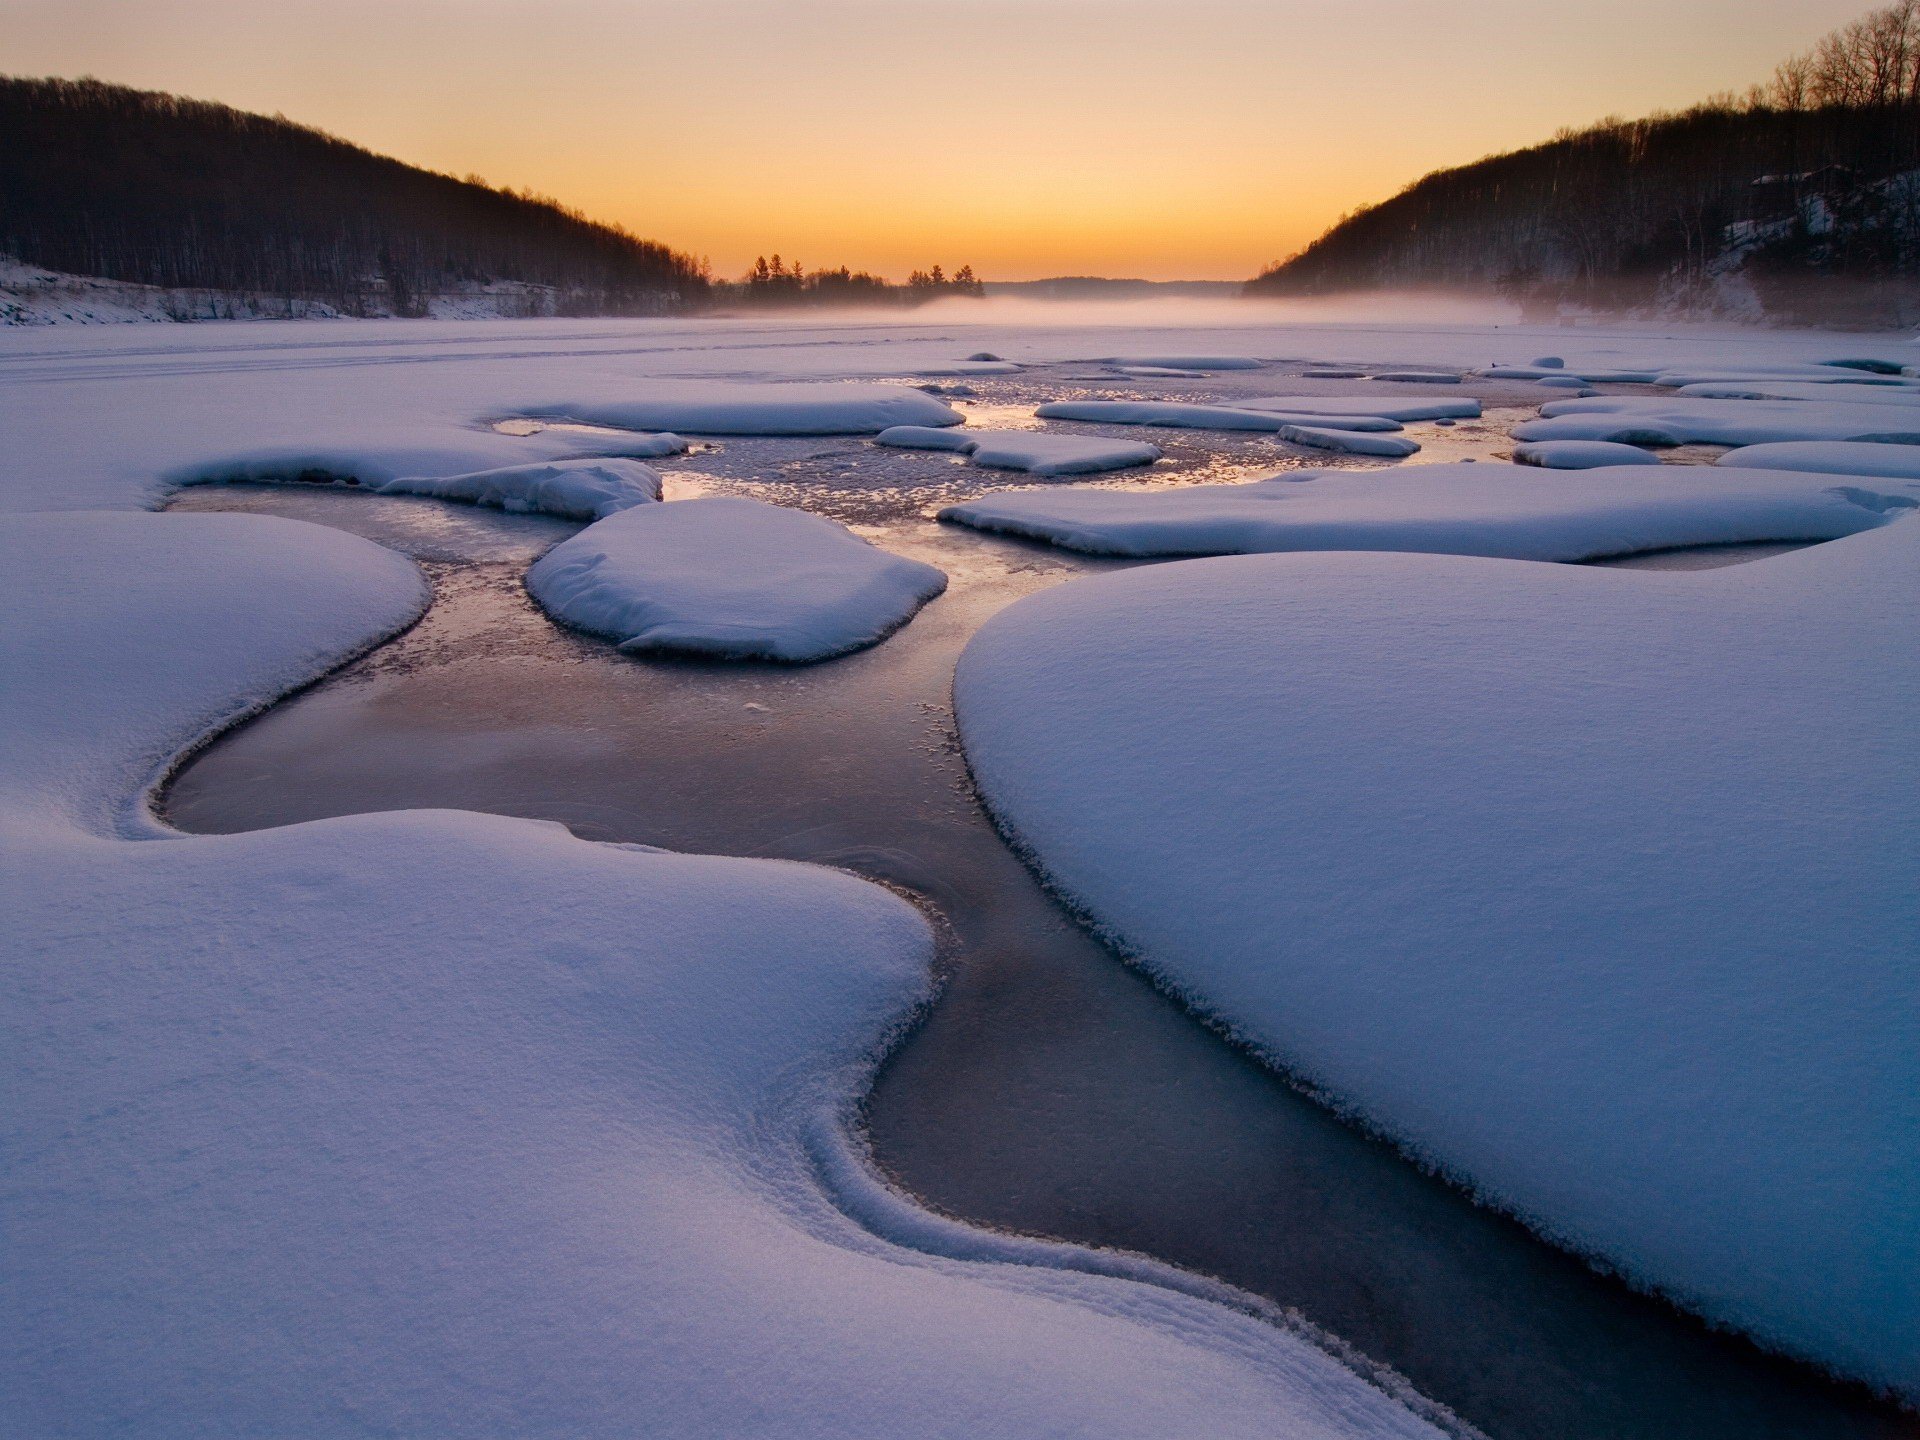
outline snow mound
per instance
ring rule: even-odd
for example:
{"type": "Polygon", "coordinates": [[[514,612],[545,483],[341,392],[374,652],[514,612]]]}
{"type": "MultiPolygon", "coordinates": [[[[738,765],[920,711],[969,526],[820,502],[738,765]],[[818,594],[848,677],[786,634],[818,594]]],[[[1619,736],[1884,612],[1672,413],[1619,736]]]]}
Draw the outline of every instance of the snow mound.
{"type": "Polygon", "coordinates": [[[901,425],[876,435],[876,443],[896,447],[940,450],[968,454],[976,466],[1022,470],[1045,476],[1101,472],[1150,464],[1161,457],[1159,448],[1146,443],[1035,431],[939,429],[901,425]]]}
{"type": "Polygon", "coordinates": [[[572,424],[552,424],[536,421],[519,421],[527,429],[522,432],[552,458],[627,458],[644,459],[661,458],[686,452],[690,442],[670,432],[619,431],[572,424]]]}
{"type": "Polygon", "coordinates": [[[1473,373],[1483,378],[1540,381],[1551,379],[1577,379],[1587,383],[1638,384],[1653,384],[1659,377],[1660,371],[1654,368],[1626,369],[1597,366],[1547,366],[1537,362],[1526,366],[1490,366],[1473,373]]]}
{"type": "Polygon", "coordinates": [[[586,844],[556,825],[434,810],[351,817],[234,836],[180,837],[145,817],[137,798],[181,748],[409,621],[427,600],[418,571],[389,551],[328,529],[251,516],[71,514],[0,521],[0,665],[35,681],[0,692],[0,884],[8,898],[8,963],[0,973],[8,1152],[30,1160],[0,1195],[6,1237],[0,1411],[20,1434],[568,1436],[698,1436],[993,1435],[1427,1437],[1437,1432],[1282,1325],[1216,1302],[1228,1292],[1136,1261],[993,1237],[911,1210],[867,1172],[842,1123],[878,1052],[928,995],[932,937],[913,909],[878,888],[823,868],[586,844]],[[849,1217],[854,1208],[921,1248],[891,1242],[849,1217]]]}
{"type": "Polygon", "coordinates": [[[1113,367],[1120,373],[1134,378],[1185,378],[1190,379],[1205,378],[1210,372],[1200,370],[1178,369],[1160,366],[1121,365],[1113,367]]]}
{"type": "Polygon", "coordinates": [[[1715,462],[1720,466],[1822,473],[1874,478],[1920,479],[1920,446],[1838,441],[1759,444],[1728,451],[1715,462]]]}
{"type": "Polygon", "coordinates": [[[723,381],[648,381],[642,398],[610,401],[570,402],[524,408],[522,413],[532,419],[565,420],[644,431],[677,431],[716,435],[814,435],[869,434],[900,424],[939,426],[960,424],[963,416],[923,391],[901,386],[812,382],[746,383],[723,381]]]}
{"type": "Polygon", "coordinates": [[[1920,410],[1892,406],[1807,400],[1723,400],[1653,397],[1597,397],[1552,402],[1541,409],[1543,418],[1522,423],[1511,432],[1517,440],[1594,440],[1661,446],[1701,443],[1739,446],[1785,441],[1816,440],[1866,440],[1920,444],[1920,410]]]}
{"type": "Polygon", "coordinates": [[[1566,362],[1563,357],[1555,356],[1543,356],[1536,358],[1530,362],[1532,366],[1548,369],[1559,370],[1565,368],[1566,362]]]}
{"type": "Polygon", "coordinates": [[[1592,393],[1587,388],[1587,382],[1577,377],[1562,375],[1547,375],[1539,378],[1536,383],[1541,386],[1550,388],[1574,390],[1584,394],[1592,393]]]}
{"type": "Polygon", "coordinates": [[[1461,384],[1461,378],[1458,374],[1410,370],[1388,370],[1374,373],[1371,378],[1377,381],[1402,383],[1461,384]]]}
{"type": "Polygon", "coordinates": [[[615,515],[554,546],[527,573],[528,592],[556,618],[577,628],[608,637],[629,653],[670,651],[803,663],[831,658],[878,642],[945,589],[946,576],[936,568],[877,549],[837,523],[805,512],[741,498],[719,497],[644,507],[615,515]]]}
{"type": "Polygon", "coordinates": [[[1186,428],[1275,432],[1290,424],[1301,423],[1358,430],[1389,431],[1401,428],[1397,421],[1371,416],[1321,416],[1310,412],[1274,413],[1244,407],[1152,401],[1065,401],[1045,403],[1034,410],[1039,418],[1101,423],[1186,428]]]}
{"type": "Polygon", "coordinates": [[[1206,555],[1309,550],[1387,550],[1563,561],[1688,546],[1838,538],[1874,528],[1920,499],[1920,483],[1836,485],[1835,478],[1701,467],[1613,467],[1561,473],[1509,465],[1461,462],[1374,470],[1310,471],[1244,484],[1143,491],[1071,486],[1002,492],[945,508],[939,518],[984,530],[1014,534],[1089,553],[1135,556],[1206,555]]]}
{"type": "Polygon", "coordinates": [[[1920,387],[1898,386],[1888,383],[1835,384],[1800,381],[1725,381],[1690,383],[1678,388],[1677,393],[1684,396],[1712,399],[1776,400],[1811,400],[1823,403],[1844,402],[1856,404],[1920,405],[1920,387]]]}
{"type": "Polygon", "coordinates": [[[1013,362],[1003,361],[975,361],[969,360],[913,369],[913,376],[930,378],[1001,375],[1020,373],[1025,367],[1013,362]]]}
{"type": "Polygon", "coordinates": [[[1308,379],[1339,380],[1366,378],[1365,370],[1333,367],[1318,367],[1305,370],[1302,377],[1308,379]]]}
{"type": "Polygon", "coordinates": [[[997,817],[1053,883],[1145,968],[1325,1095],[1547,1235],[1725,1325],[1864,1381],[1920,1398],[1920,1085],[1915,1085],[1920,783],[1920,520],[1901,520],[1847,540],[1729,569],[1669,575],[1400,554],[1245,557],[1141,568],[1061,586],[1015,603],[978,631],[957,667],[956,711],[971,770],[997,817]]]}
{"type": "Polygon", "coordinates": [[[442,477],[401,477],[377,487],[380,494],[415,494],[493,507],[512,512],[538,512],[574,519],[597,520],[629,507],[661,499],[661,478],[655,471],[635,460],[583,458],[501,468],[442,477]]]}
{"type": "Polygon", "coordinates": [[[1470,399],[1459,399],[1407,401],[1389,397],[1276,396],[1236,400],[1235,405],[1250,410],[1319,417],[1316,423],[1324,424],[1329,417],[1370,417],[1404,422],[1451,418],[1479,418],[1482,413],[1480,402],[1470,399]]]}
{"type": "Polygon", "coordinates": [[[1314,426],[1288,425],[1277,432],[1277,439],[1309,448],[1370,456],[1404,458],[1418,452],[1422,447],[1416,442],[1401,436],[1362,433],[1314,426]]]}
{"type": "Polygon", "coordinates": [[[1226,371],[1258,369],[1263,367],[1264,361],[1247,356],[1220,354],[1175,354],[1174,355],[1107,356],[1106,363],[1121,367],[1129,367],[1152,370],[1193,371],[1226,371]]]}
{"type": "Polygon", "coordinates": [[[1658,465],[1662,463],[1657,457],[1642,449],[1618,443],[1593,441],[1546,441],[1520,444],[1514,448],[1513,461],[1518,464],[1554,469],[1574,470],[1626,465],[1658,465]]]}

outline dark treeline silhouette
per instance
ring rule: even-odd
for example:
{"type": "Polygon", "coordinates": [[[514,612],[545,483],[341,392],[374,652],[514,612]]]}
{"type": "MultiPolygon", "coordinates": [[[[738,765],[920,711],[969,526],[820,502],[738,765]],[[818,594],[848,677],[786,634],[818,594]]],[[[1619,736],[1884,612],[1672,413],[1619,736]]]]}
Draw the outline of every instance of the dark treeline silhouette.
{"type": "Polygon", "coordinates": [[[877,275],[847,269],[806,271],[798,261],[787,264],[777,252],[770,258],[762,256],[738,282],[716,282],[712,290],[716,301],[759,307],[915,305],[950,296],[977,298],[984,296],[984,287],[967,264],[948,277],[940,265],[912,273],[905,284],[894,284],[877,275]]]}
{"type": "Polygon", "coordinates": [[[1347,217],[1300,253],[1249,282],[1249,295],[1302,295],[1387,287],[1446,286],[1495,289],[1545,308],[1568,302],[1606,307],[1725,305],[1731,278],[1764,310],[1780,317],[1866,322],[1920,320],[1920,0],[1904,0],[1833,33],[1744,96],[1719,96],[1684,112],[1563,132],[1545,144],[1428,175],[1391,199],[1347,217]]]}
{"type": "Polygon", "coordinates": [[[412,167],[304,126],[219,105],[97,82],[0,78],[0,251],[49,269],[184,290],[253,294],[320,304],[346,314],[424,315],[433,297],[507,285],[507,304],[528,313],[595,314],[660,313],[704,298],[708,284],[703,264],[621,229],[598,224],[548,199],[412,167]]]}

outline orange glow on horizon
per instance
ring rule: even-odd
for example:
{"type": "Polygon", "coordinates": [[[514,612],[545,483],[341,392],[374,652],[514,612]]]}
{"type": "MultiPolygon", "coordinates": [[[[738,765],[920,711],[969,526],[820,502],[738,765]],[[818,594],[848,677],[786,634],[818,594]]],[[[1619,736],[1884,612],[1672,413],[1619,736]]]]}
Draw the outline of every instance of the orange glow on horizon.
{"type": "Polygon", "coordinates": [[[1346,211],[1386,197],[1423,172],[1546,139],[1560,126],[1678,106],[1764,78],[1776,62],[1880,0],[1614,0],[1574,12],[1524,0],[1116,0],[719,0],[700,8],[658,0],[285,0],[267,7],[241,0],[0,0],[7,73],[95,76],[283,114],[416,164],[549,194],[591,215],[712,260],[717,275],[738,275],[760,254],[901,276],[936,262],[1002,280],[1078,274],[1241,280],[1303,245],[1346,211]]]}

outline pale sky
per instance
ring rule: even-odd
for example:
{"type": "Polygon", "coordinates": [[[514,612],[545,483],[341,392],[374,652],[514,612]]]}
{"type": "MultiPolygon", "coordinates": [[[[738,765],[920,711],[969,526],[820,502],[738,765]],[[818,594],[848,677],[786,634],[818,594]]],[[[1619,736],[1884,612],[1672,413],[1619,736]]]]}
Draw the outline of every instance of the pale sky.
{"type": "Polygon", "coordinates": [[[1426,171],[1549,138],[1560,126],[1678,106],[1765,78],[1776,62],[1883,0],[955,0],[176,0],[0,0],[0,73],[97,77],[286,115],[410,162],[542,192],[712,261],[724,276],[773,251],[815,267],[843,263],[895,276],[935,262],[1004,280],[1073,273],[1238,280],[1297,248],[1348,209],[1383,198],[1426,171]]]}

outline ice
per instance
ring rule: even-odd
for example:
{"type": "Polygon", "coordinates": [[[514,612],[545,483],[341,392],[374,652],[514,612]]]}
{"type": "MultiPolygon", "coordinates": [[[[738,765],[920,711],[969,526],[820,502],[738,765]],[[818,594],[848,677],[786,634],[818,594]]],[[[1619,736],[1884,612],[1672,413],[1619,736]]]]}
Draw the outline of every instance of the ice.
{"type": "MultiPolygon", "coordinates": [[[[1851,538],[1742,566],[1687,573],[1634,572],[1439,556],[1336,554],[1239,557],[1133,569],[1057,587],[1003,609],[970,643],[955,678],[958,721],[972,772],[997,819],[1058,890],[1161,982],[1324,1096],[1547,1235],[1727,1326],[1866,1382],[1920,1397],[1920,1096],[1912,1019],[1920,1010],[1920,853],[1912,800],[1920,791],[1920,520],[1899,519],[1851,538]]],[[[1534,484],[1686,488],[1636,469],[1534,484]]]]}
{"type": "Polygon", "coordinates": [[[1481,369],[1474,373],[1484,378],[1540,381],[1577,379],[1587,383],[1652,384],[1659,378],[1658,368],[1637,368],[1625,369],[1603,365],[1590,367],[1545,366],[1537,363],[1527,366],[1494,366],[1481,369]]]}
{"type": "Polygon", "coordinates": [[[1876,478],[1920,479],[1920,446],[1838,441],[1813,441],[1754,445],[1728,451],[1716,461],[1718,465],[1834,474],[1876,478]]]}
{"type": "Polygon", "coordinates": [[[1543,418],[1521,424],[1512,431],[1516,439],[1530,441],[1574,439],[1665,446],[1700,443],[1740,446],[1783,441],[1818,440],[1871,440],[1920,444],[1920,408],[1811,400],[1753,400],[1646,397],[1597,397],[1553,402],[1542,408],[1543,418]]]}
{"type": "Polygon", "coordinates": [[[1184,378],[1191,379],[1206,378],[1210,372],[1200,370],[1178,369],[1161,366],[1121,365],[1114,367],[1119,373],[1136,378],[1184,378]]]}
{"type": "Polygon", "coordinates": [[[1371,416],[1324,416],[1305,411],[1290,414],[1269,412],[1246,407],[1158,401],[1066,401],[1045,403],[1035,410],[1037,417],[1088,422],[1186,428],[1274,432],[1296,423],[1372,431],[1389,431],[1401,428],[1397,421],[1371,416]]]}
{"type": "Polygon", "coordinates": [[[1545,441],[1518,444],[1513,451],[1514,463],[1553,469],[1573,470],[1625,465],[1658,465],[1662,463],[1656,455],[1630,445],[1598,441],[1545,441]]]}
{"type": "Polygon", "coordinates": [[[1187,371],[1225,371],[1259,369],[1263,367],[1264,361],[1242,355],[1220,354],[1163,354],[1159,355],[1136,355],[1107,357],[1107,363],[1120,367],[1131,367],[1149,370],[1187,371]]]}
{"type": "Polygon", "coordinates": [[[1394,458],[1403,458],[1417,453],[1422,447],[1416,442],[1401,436],[1373,434],[1301,425],[1287,425],[1276,433],[1279,440],[1310,448],[1361,455],[1394,458]]]}
{"type": "Polygon", "coordinates": [[[1859,404],[1888,404],[1912,406],[1920,403],[1920,386],[1888,383],[1850,383],[1791,381],[1748,381],[1692,382],[1678,388],[1679,395],[1714,399],[1787,400],[1810,400],[1826,403],[1842,401],[1859,404]]]}
{"type": "Polygon", "coordinates": [[[1387,550],[1562,561],[1686,546],[1837,538],[1875,527],[1920,500],[1920,482],[1837,484],[1836,477],[1697,467],[1621,467],[1555,472],[1520,466],[1461,462],[1370,470],[1305,471],[1245,484],[1139,491],[1077,485],[1002,492],[948,507],[940,518],[985,530],[1010,533],[1089,553],[1137,556],[1201,555],[1310,550],[1387,550]]]}
{"type": "Polygon", "coordinates": [[[1455,374],[1413,370],[1388,370],[1374,373],[1371,378],[1377,381],[1404,383],[1461,384],[1461,377],[1455,374]]]}
{"type": "Polygon", "coordinates": [[[560,419],[639,430],[662,430],[717,435],[823,435],[875,433],[898,424],[941,426],[961,423],[961,415],[930,395],[909,387],[863,384],[648,381],[640,398],[566,402],[524,407],[522,413],[537,419],[560,419]]]}
{"type": "Polygon", "coordinates": [[[1450,418],[1479,418],[1482,412],[1480,402],[1470,399],[1432,399],[1410,401],[1397,397],[1377,397],[1277,396],[1235,400],[1237,406],[1258,411],[1294,414],[1318,417],[1314,423],[1325,423],[1329,417],[1374,417],[1403,422],[1450,418]]]}
{"type": "Polygon", "coordinates": [[[1025,367],[1019,364],[1002,360],[986,361],[967,360],[940,365],[915,368],[911,373],[916,376],[932,378],[1003,375],[1020,373],[1025,367]]]}
{"type": "Polygon", "coordinates": [[[1150,464],[1160,458],[1161,451],[1150,444],[1044,431],[944,429],[903,425],[885,430],[875,437],[876,443],[893,447],[941,450],[968,454],[976,466],[1022,470],[1045,476],[1101,472],[1150,464]]]}
{"type": "Polygon", "coordinates": [[[1317,367],[1308,369],[1303,372],[1303,378],[1310,379],[1338,380],[1364,378],[1366,374],[1365,370],[1337,367],[1317,367]]]}
{"type": "Polygon", "coordinates": [[[932,935],[914,909],[879,888],[827,869],[584,843],[553,824],[432,810],[343,818],[242,835],[183,838],[148,817],[141,798],[180,750],[415,618],[428,596],[417,570],[395,554],[333,530],[256,516],[68,514],[0,520],[0,667],[33,680],[0,693],[0,864],[10,929],[0,999],[8,1071],[3,1143],[17,1163],[0,1199],[8,1257],[0,1283],[0,1411],[18,1434],[555,1436],[707,1435],[1106,1434],[1434,1438],[1435,1431],[1267,1313],[1219,1304],[1230,1292],[1139,1261],[987,1236],[918,1212],[880,1187],[845,1131],[848,1109],[880,1051],[929,995],[932,935]]]}
{"type": "Polygon", "coordinates": [[[874,644],[896,629],[946,586],[946,576],[935,567],[881,551],[835,522],[805,512],[732,496],[680,501],[621,512],[556,545],[527,572],[527,590],[555,617],[577,628],[608,637],[629,653],[670,651],[799,663],[823,660],[874,644]]]}

